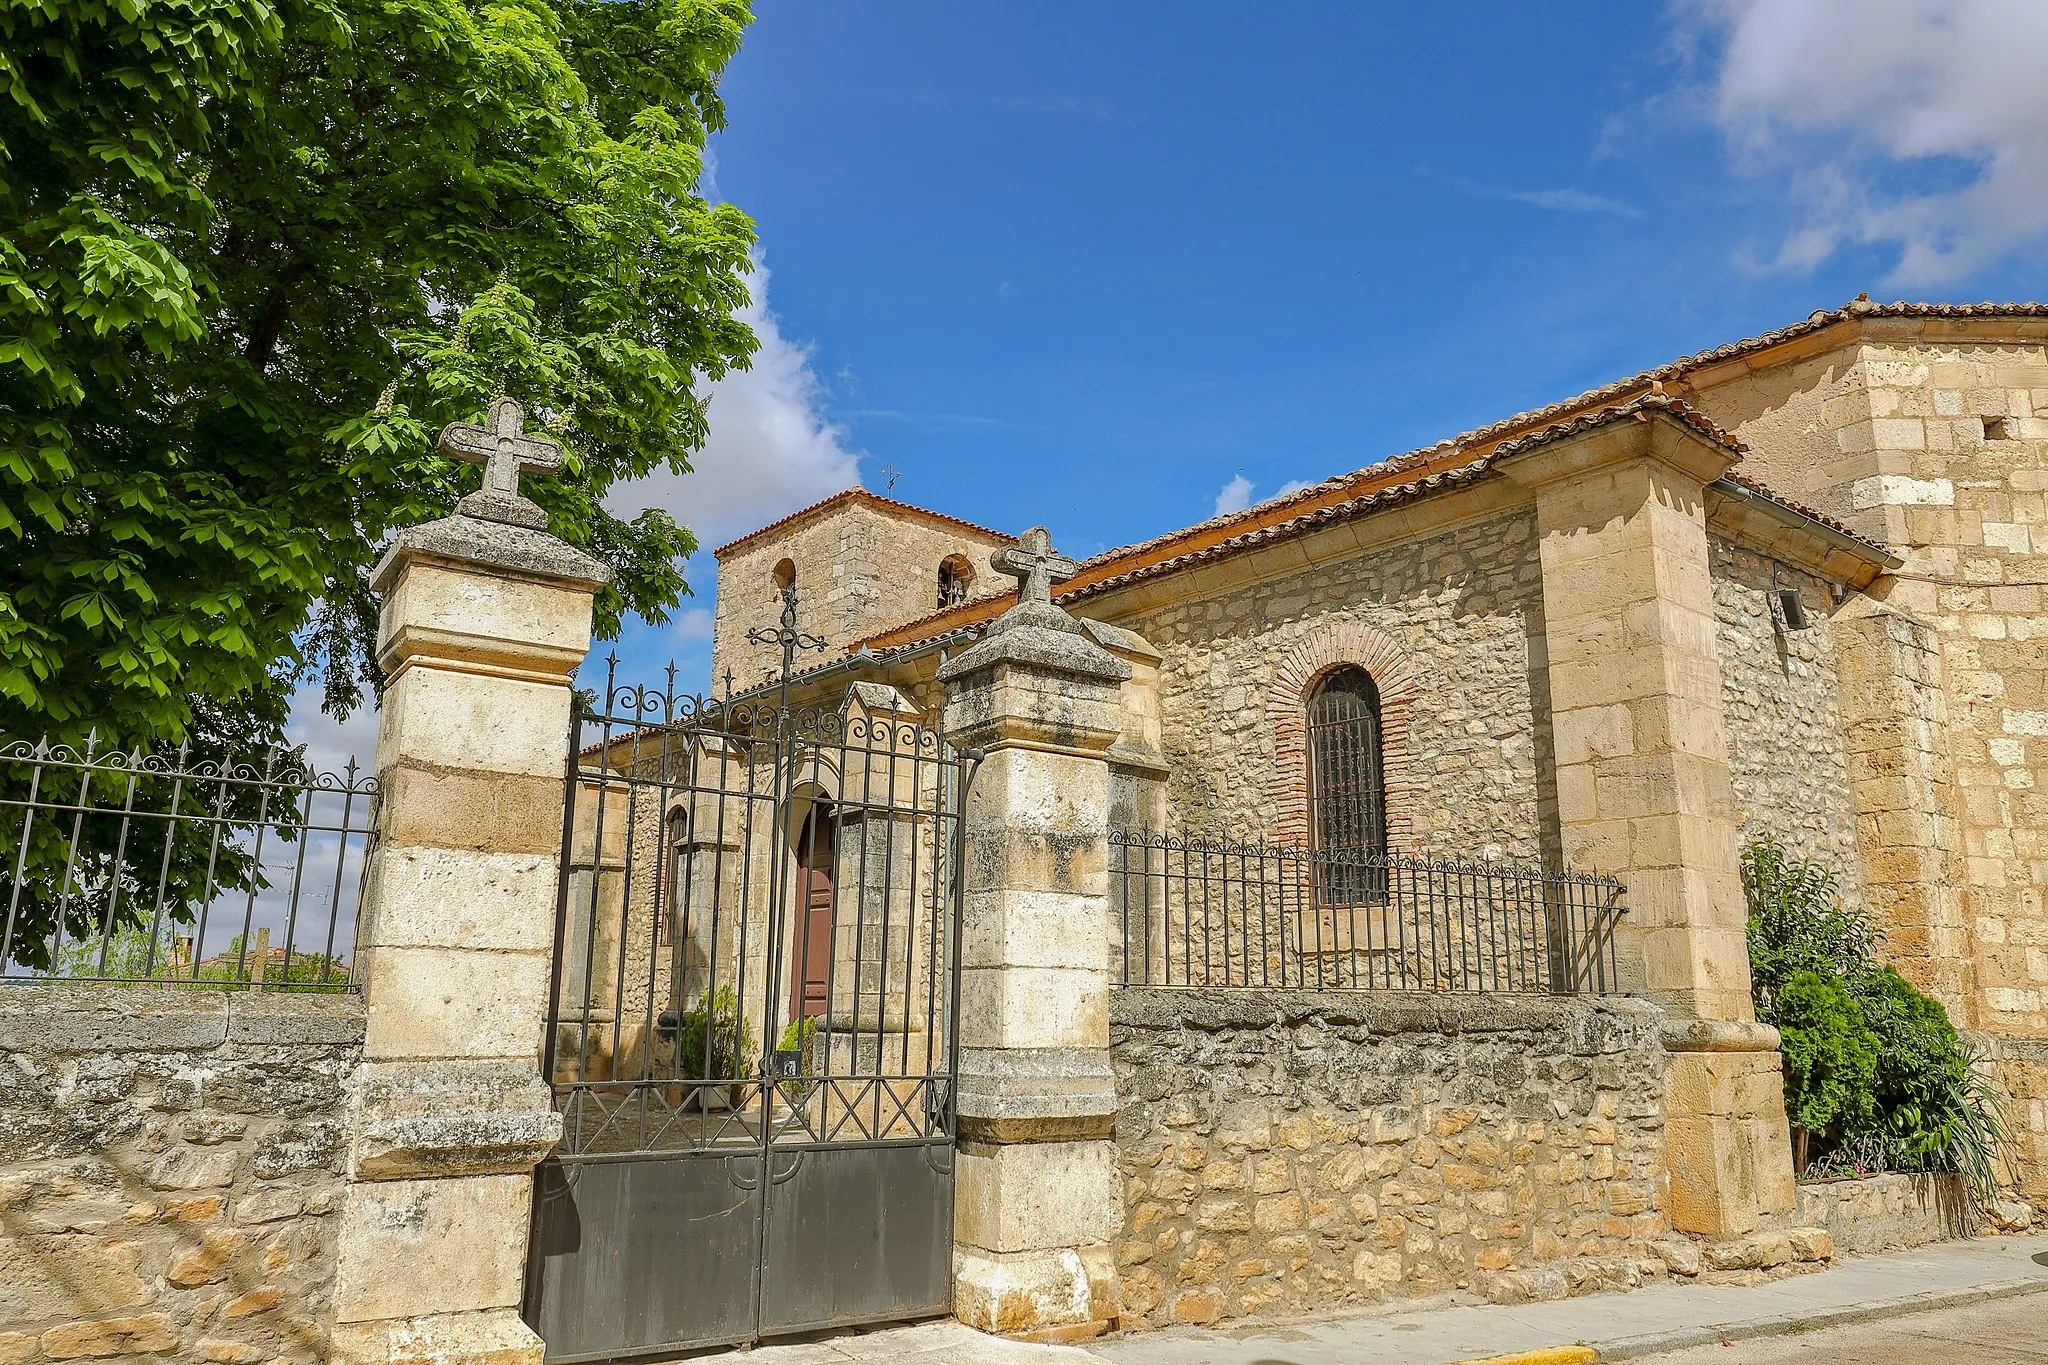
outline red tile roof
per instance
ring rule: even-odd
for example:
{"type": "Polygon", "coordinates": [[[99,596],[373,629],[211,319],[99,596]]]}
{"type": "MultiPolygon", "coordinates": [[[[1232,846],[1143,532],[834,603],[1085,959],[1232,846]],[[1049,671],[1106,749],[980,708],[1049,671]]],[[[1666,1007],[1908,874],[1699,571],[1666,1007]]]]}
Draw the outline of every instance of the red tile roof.
{"type": "MultiPolygon", "coordinates": [[[[1740,454],[1742,446],[1699,411],[1663,390],[1710,366],[1765,352],[1840,324],[1876,318],[2048,318],[2048,302],[1958,304],[1901,302],[1876,303],[1861,295],[1839,309],[1817,311],[1800,322],[1686,356],[1543,407],[1526,411],[1254,506],[1092,556],[1056,597],[1063,602],[1078,601],[1130,581],[1216,558],[1425,493],[1471,482],[1509,453],[1651,408],[1659,408],[1740,454]]],[[[972,627],[1000,613],[1014,600],[1014,592],[973,601],[898,625],[858,643],[885,658],[972,627]]],[[[1889,550],[1817,511],[1782,496],[1751,477],[1730,472],[1729,482],[1869,548],[1877,558],[1889,560],[1889,550]]],[[[810,512],[812,508],[783,519],[756,536],[810,512]]],[[[751,536],[719,550],[722,555],[751,536]]]]}

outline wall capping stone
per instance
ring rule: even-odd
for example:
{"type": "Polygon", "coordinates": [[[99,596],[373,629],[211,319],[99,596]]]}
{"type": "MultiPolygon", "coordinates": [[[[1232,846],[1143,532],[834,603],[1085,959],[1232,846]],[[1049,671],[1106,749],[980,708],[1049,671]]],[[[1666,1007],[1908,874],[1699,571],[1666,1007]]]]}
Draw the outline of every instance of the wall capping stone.
{"type": "Polygon", "coordinates": [[[1593,997],[1257,989],[1216,991],[1169,987],[1125,987],[1112,992],[1109,1017],[1113,1026],[1184,1028],[1207,1031],[1301,1023],[1315,1018],[1330,1024],[1363,1026],[1375,1033],[1427,1033],[1458,1034],[1529,1030],[1605,1015],[1638,1023],[1661,1023],[1665,1011],[1652,1001],[1620,996],[1593,997]]]}

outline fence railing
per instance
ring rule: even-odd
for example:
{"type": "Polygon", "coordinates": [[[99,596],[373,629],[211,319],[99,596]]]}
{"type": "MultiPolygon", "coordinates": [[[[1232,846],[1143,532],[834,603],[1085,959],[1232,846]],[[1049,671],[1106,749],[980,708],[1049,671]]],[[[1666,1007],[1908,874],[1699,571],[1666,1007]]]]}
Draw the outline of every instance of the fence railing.
{"type": "Polygon", "coordinates": [[[169,753],[103,750],[90,737],[81,749],[24,740],[0,743],[0,982],[59,979],[322,991],[354,990],[353,952],[363,876],[376,817],[377,781],[351,764],[343,774],[321,774],[303,766],[294,750],[267,751],[242,762],[231,755],[203,756],[188,746],[169,753]]]}
{"type": "Polygon", "coordinates": [[[1110,837],[1109,889],[1113,916],[1122,923],[1121,984],[1128,986],[1471,992],[1604,993],[1616,990],[1615,928],[1625,909],[1618,879],[1508,862],[1459,862],[1417,857],[1322,852],[1306,848],[1116,830],[1110,837]]]}

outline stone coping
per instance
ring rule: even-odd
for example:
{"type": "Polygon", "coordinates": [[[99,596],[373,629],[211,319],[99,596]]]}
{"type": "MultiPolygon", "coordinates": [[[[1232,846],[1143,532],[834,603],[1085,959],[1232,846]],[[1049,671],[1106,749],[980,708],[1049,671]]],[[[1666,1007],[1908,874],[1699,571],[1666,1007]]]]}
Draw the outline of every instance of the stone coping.
{"type": "Polygon", "coordinates": [[[1668,1022],[1662,1027],[1662,1041],[1667,1051],[1684,1052],[1744,1053],[1778,1051],[1781,1042],[1778,1030],[1760,1022],[1698,1019],[1681,1019],[1668,1022]]]}
{"type": "Polygon", "coordinates": [[[1593,1015],[1606,1015],[1650,1024],[1662,1019],[1663,1010],[1653,1003],[1628,997],[1244,989],[1124,987],[1110,993],[1111,1024],[1143,1028],[1192,1028],[1205,1031],[1265,1027],[1315,1018],[1331,1024],[1363,1026],[1377,1033],[1488,1033],[1567,1025],[1593,1015]]]}
{"type": "Polygon", "coordinates": [[[0,1050],[48,1052],[148,1052],[204,1048],[228,1044],[334,1046],[361,1042],[367,1013],[360,995],[347,993],[233,990],[163,985],[119,985],[52,982],[0,985],[0,1050]]]}
{"type": "Polygon", "coordinates": [[[411,560],[426,560],[469,569],[479,568],[597,591],[610,582],[614,574],[606,564],[542,530],[458,514],[402,529],[397,533],[371,572],[371,591],[386,594],[395,583],[400,569],[411,560]]]}

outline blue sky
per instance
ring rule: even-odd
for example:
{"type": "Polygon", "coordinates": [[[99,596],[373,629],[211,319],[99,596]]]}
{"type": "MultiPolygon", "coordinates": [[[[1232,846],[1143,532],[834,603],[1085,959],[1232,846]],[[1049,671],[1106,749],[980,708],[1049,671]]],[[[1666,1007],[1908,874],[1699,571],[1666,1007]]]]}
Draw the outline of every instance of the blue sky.
{"type": "MultiPolygon", "coordinates": [[[[713,545],[854,482],[1010,532],[1044,522],[1065,551],[1082,556],[1415,447],[1695,350],[1780,325],[1852,297],[2041,298],[2048,193],[2048,5],[2026,0],[1685,0],[1681,3],[1104,3],[1005,5],[756,0],[760,16],[722,84],[732,125],[715,140],[715,189],[758,222],[763,267],[752,317],[765,342],[754,372],[719,384],[697,473],[618,490],[621,510],[659,502],[713,545]]],[[[689,682],[706,678],[713,565],[703,553],[690,566],[697,595],[671,627],[634,626],[619,644],[627,674],[650,679],[673,657],[689,682]]]]}

